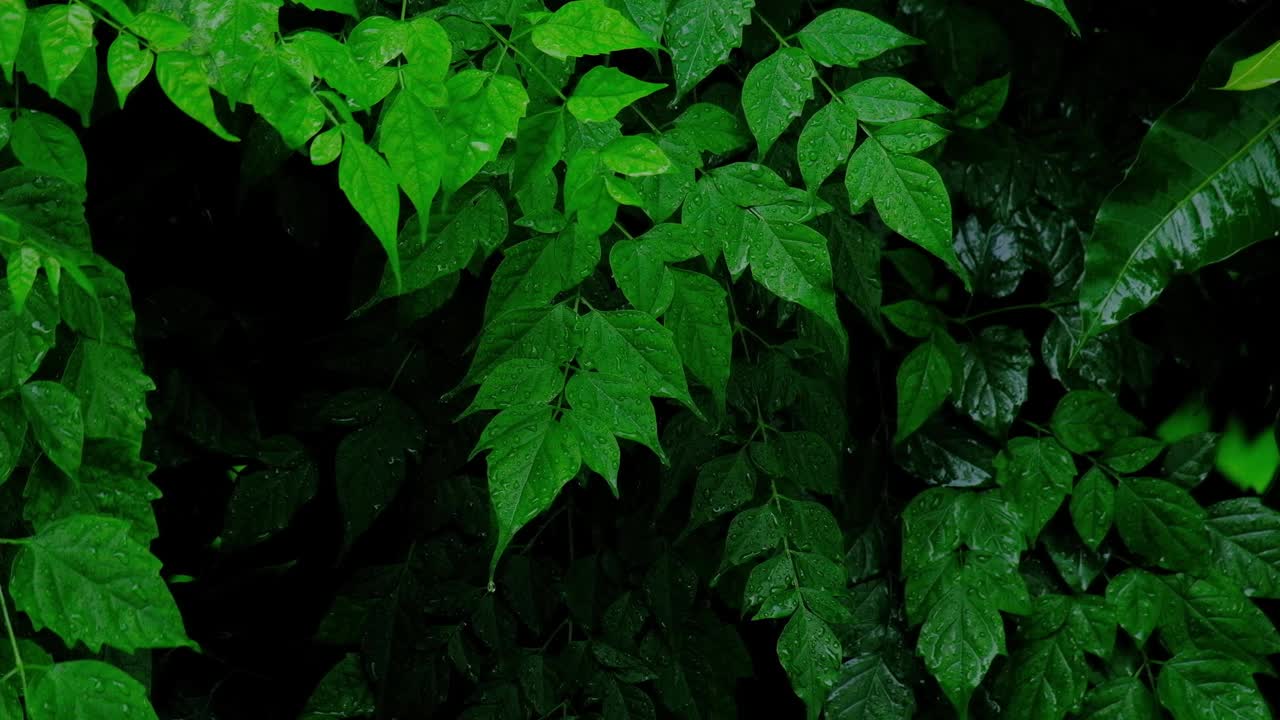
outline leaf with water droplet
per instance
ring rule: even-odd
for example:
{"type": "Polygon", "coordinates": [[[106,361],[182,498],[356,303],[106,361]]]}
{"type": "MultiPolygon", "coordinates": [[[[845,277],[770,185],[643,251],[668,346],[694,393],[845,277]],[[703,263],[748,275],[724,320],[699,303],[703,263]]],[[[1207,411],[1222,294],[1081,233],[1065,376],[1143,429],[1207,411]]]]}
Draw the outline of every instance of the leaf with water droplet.
{"type": "Polygon", "coordinates": [[[123,670],[98,660],[76,660],[56,663],[47,671],[39,674],[31,686],[26,705],[32,720],[156,720],[157,716],[149,701],[147,688],[123,670]]]}
{"type": "Polygon", "coordinates": [[[816,73],[812,62],[803,51],[795,48],[782,48],[753,66],[743,83],[742,103],[747,123],[759,144],[759,157],[764,158],[772,145],[801,113],[806,102],[814,97],[813,78],[816,73]]]}

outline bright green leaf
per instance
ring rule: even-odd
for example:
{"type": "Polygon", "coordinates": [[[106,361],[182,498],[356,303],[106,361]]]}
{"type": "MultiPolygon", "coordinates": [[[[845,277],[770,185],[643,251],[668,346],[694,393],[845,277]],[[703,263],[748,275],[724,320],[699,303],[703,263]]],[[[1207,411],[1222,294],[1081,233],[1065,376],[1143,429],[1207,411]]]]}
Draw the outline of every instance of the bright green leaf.
{"type": "Polygon", "coordinates": [[[918,429],[941,406],[953,389],[953,378],[951,366],[945,355],[935,342],[925,342],[912,351],[904,360],[897,374],[898,406],[898,421],[895,442],[900,442],[918,429]]]}
{"type": "Polygon", "coordinates": [[[824,65],[839,65],[849,67],[857,67],[864,62],[896,48],[923,44],[920,40],[905,34],[870,14],[847,8],[836,8],[820,14],[797,34],[803,48],[817,62],[824,65]]]}
{"type": "Polygon", "coordinates": [[[566,106],[575,117],[584,122],[602,122],[613,119],[621,110],[638,100],[665,88],[665,84],[644,82],[611,67],[597,66],[588,71],[579,81],[566,106]]]}
{"type": "Polygon", "coordinates": [[[806,102],[814,97],[813,78],[816,73],[812,62],[804,52],[795,48],[783,48],[753,66],[742,86],[742,103],[747,123],[759,145],[759,156],[764,157],[772,145],[801,113],[806,102]]]}
{"type": "Polygon", "coordinates": [[[634,48],[657,48],[658,44],[621,13],[608,6],[601,0],[572,0],[559,8],[550,18],[534,26],[532,37],[533,45],[554,58],[564,58],[601,54],[634,48]]]}
{"type": "Polygon", "coordinates": [[[130,92],[142,82],[150,72],[154,61],[154,55],[148,50],[140,47],[134,36],[121,32],[108,50],[107,59],[107,72],[122,109],[130,92]]]}
{"type": "Polygon", "coordinates": [[[181,51],[167,51],[157,54],[155,62],[156,77],[165,93],[178,108],[225,140],[236,141],[239,140],[223,127],[217,117],[210,92],[209,74],[202,59],[190,53],[181,51]]]}
{"type": "Polygon", "coordinates": [[[675,0],[667,19],[665,35],[670,46],[677,88],[677,98],[682,97],[718,67],[727,61],[730,52],[742,44],[742,28],[750,22],[754,0],[675,0]]]}
{"type": "Polygon", "coordinates": [[[358,129],[346,133],[338,171],[338,184],[350,202],[380,242],[389,259],[389,266],[398,283],[401,271],[398,253],[397,237],[400,197],[396,180],[386,162],[379,154],[363,142],[358,129]]]}
{"type": "Polygon", "coordinates": [[[34,170],[63,178],[73,183],[84,184],[87,176],[87,163],[84,152],[74,131],[54,116],[34,110],[22,110],[13,125],[10,146],[16,158],[24,165],[34,170]]]}
{"type": "Polygon", "coordinates": [[[156,720],[157,716],[148,698],[148,689],[136,679],[121,669],[97,660],[76,660],[56,663],[46,672],[40,673],[30,689],[26,704],[32,720],[156,720]]]}
{"type": "Polygon", "coordinates": [[[818,189],[830,174],[846,161],[856,142],[858,119],[851,106],[844,102],[832,101],[812,115],[800,133],[796,150],[801,173],[807,186],[812,190],[818,189]]]}

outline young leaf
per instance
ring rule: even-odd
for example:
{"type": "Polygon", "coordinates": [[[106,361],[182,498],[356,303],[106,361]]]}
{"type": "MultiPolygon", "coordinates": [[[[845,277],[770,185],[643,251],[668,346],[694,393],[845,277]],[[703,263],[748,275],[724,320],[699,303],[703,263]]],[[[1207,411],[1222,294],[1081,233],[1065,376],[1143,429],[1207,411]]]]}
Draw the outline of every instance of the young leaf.
{"type": "Polygon", "coordinates": [[[74,131],[54,116],[34,110],[22,110],[13,125],[10,145],[15,157],[25,166],[42,173],[56,176],[81,185],[85,183],[87,175],[87,163],[84,152],[74,131]]]}
{"type": "Polygon", "coordinates": [[[1185,490],[1167,481],[1149,478],[1126,478],[1121,480],[1115,498],[1115,522],[1121,536],[1130,548],[1156,565],[1167,569],[1194,571],[1206,567],[1211,553],[1210,539],[1206,530],[1207,513],[1185,490]]]}
{"type": "Polygon", "coordinates": [[[549,19],[534,26],[532,40],[536,47],[554,58],[565,58],[599,54],[634,48],[658,48],[658,44],[621,13],[608,6],[601,0],[572,0],[559,8],[549,19]]]}
{"type": "Polygon", "coordinates": [[[755,0],[675,0],[667,19],[665,35],[670,46],[677,88],[677,101],[728,59],[729,52],[742,44],[742,28],[749,23],[755,0]]]}
{"type": "Polygon", "coordinates": [[[555,419],[555,408],[544,405],[517,405],[502,411],[486,427],[473,451],[473,455],[488,450],[488,472],[490,496],[497,521],[498,534],[490,569],[491,578],[504,551],[518,530],[549,507],[562,487],[577,474],[581,464],[581,453],[576,436],[555,419]]]}
{"type": "Polygon", "coordinates": [[[898,423],[894,443],[900,442],[918,429],[932,414],[938,410],[951,392],[953,385],[953,377],[950,363],[937,343],[929,341],[920,345],[905,358],[897,374],[898,408],[898,423]]]}
{"type": "Polygon", "coordinates": [[[84,433],[80,402],[66,387],[54,381],[38,381],[25,384],[21,389],[22,404],[36,442],[52,462],[73,479],[77,476],[81,461],[84,433]]]}
{"type": "Polygon", "coordinates": [[[320,166],[329,164],[338,159],[342,148],[342,138],[344,131],[341,126],[335,126],[315,136],[312,140],[309,151],[309,158],[314,165],[320,166]]]}
{"type": "Polygon", "coordinates": [[[795,48],[782,48],[752,67],[743,84],[742,103],[747,123],[759,145],[759,157],[763,158],[773,144],[801,113],[806,102],[814,97],[813,82],[815,71],[812,62],[804,52],[795,48]]]}
{"type": "Polygon", "coordinates": [[[156,720],[157,716],[148,698],[148,690],[142,683],[124,671],[106,663],[95,660],[77,660],[56,663],[47,671],[39,674],[31,686],[26,702],[32,720],[156,720]]]}
{"type": "Polygon", "coordinates": [[[224,128],[217,117],[210,92],[209,74],[202,58],[183,51],[166,51],[157,54],[155,62],[156,77],[163,91],[179,109],[205,126],[224,140],[235,141],[239,140],[224,128]]]}
{"type": "Polygon", "coordinates": [[[154,60],[154,56],[151,51],[141,47],[135,37],[127,33],[121,32],[108,50],[107,59],[107,73],[118,99],[122,109],[128,96],[150,73],[154,60]]]}
{"type": "Polygon", "coordinates": [[[60,85],[69,78],[86,54],[92,51],[94,19],[92,13],[87,6],[77,3],[54,5],[45,15],[39,29],[38,43],[47,81],[47,89],[50,95],[56,96],[60,85]]]}
{"type": "Polygon", "coordinates": [[[923,44],[920,40],[901,32],[870,14],[846,8],[836,8],[822,13],[802,29],[797,35],[803,48],[817,62],[824,65],[839,65],[853,68],[884,53],[897,48],[923,44]]]}
{"type": "Polygon", "coordinates": [[[1085,473],[1075,487],[1070,505],[1070,511],[1074,525],[1085,545],[1095,551],[1110,530],[1114,514],[1114,502],[1115,488],[1103,472],[1095,467],[1085,473]]]}
{"type": "Polygon", "coordinates": [[[834,100],[814,113],[805,125],[799,136],[796,150],[801,174],[810,190],[816,191],[831,173],[844,163],[855,146],[858,127],[858,117],[849,104],[834,100]]]}
{"type": "Polygon", "coordinates": [[[396,181],[385,160],[375,151],[364,143],[357,128],[345,132],[344,147],[339,164],[338,183],[351,204],[377,237],[388,257],[388,263],[398,285],[401,271],[398,253],[397,235],[400,197],[396,181]]]}
{"type": "Polygon", "coordinates": [[[1178,653],[1161,667],[1158,680],[1158,693],[1160,702],[1173,716],[1175,720],[1216,720],[1227,717],[1243,720],[1270,720],[1271,714],[1246,665],[1220,653],[1200,651],[1178,653]]]}
{"type": "Polygon", "coordinates": [[[1085,338],[1095,335],[1153,303],[1175,273],[1190,272],[1219,261],[1272,235],[1270,228],[1280,226],[1280,208],[1266,200],[1267,188],[1280,182],[1280,158],[1275,149],[1280,143],[1280,86],[1244,93],[1224,93],[1206,89],[1192,92],[1158,119],[1144,139],[1136,161],[1099,209],[1092,236],[1087,243],[1085,276],[1080,291],[1085,338]],[[1187,156],[1187,137],[1195,138],[1193,155],[1187,156]]]}
{"type": "Polygon", "coordinates": [[[778,640],[777,651],[780,663],[787,672],[795,692],[806,703],[808,720],[816,720],[820,716],[823,704],[838,675],[842,653],[839,640],[829,626],[807,608],[794,614],[784,628],[778,640]]]}
{"type": "Polygon", "coordinates": [[[1260,89],[1280,81],[1280,40],[1264,50],[1235,62],[1228,80],[1220,89],[1238,91],[1247,91],[1260,89]]]}
{"type": "Polygon", "coordinates": [[[588,71],[579,82],[566,104],[570,112],[579,120],[585,122],[604,122],[612,119],[623,109],[638,100],[665,88],[666,84],[644,82],[611,67],[597,66],[588,71]]]}
{"type": "Polygon", "coordinates": [[[95,654],[104,643],[128,652],[144,648],[190,646],[178,610],[159,572],[161,562],[129,537],[129,522],[104,516],[74,515],[47,525],[25,543],[14,562],[10,589],[17,607],[27,613],[36,628],[48,627],[72,646],[79,639],[95,654]]]}

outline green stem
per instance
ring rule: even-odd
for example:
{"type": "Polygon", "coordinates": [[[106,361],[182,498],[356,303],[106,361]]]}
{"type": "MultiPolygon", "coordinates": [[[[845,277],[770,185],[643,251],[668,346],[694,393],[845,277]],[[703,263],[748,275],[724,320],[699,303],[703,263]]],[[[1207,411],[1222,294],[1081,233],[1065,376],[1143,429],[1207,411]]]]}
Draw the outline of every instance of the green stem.
{"type": "Polygon", "coordinates": [[[774,36],[782,47],[791,47],[791,46],[787,39],[774,28],[774,26],[765,18],[763,14],[756,10],[752,12],[774,36]]]}
{"type": "Polygon", "coordinates": [[[8,608],[5,589],[0,585],[0,610],[3,614],[3,618],[14,659],[15,666],[19,675],[24,697],[28,696],[27,678],[25,672],[25,666],[19,650],[15,633],[12,624],[8,608]]]}
{"type": "Polygon", "coordinates": [[[482,23],[506,49],[524,62],[526,67],[540,77],[559,97],[563,102],[567,102],[568,99],[546,75],[534,64],[530,58],[517,48],[505,37],[500,33],[489,23],[482,19],[482,23]]]}
{"type": "Polygon", "coordinates": [[[1031,303],[1008,306],[987,311],[952,320],[957,323],[964,324],[980,319],[1008,312],[1018,311],[1030,309],[1042,309],[1049,310],[1053,308],[1073,303],[1075,301],[1069,300],[1063,300],[1054,302],[1031,303]]]}

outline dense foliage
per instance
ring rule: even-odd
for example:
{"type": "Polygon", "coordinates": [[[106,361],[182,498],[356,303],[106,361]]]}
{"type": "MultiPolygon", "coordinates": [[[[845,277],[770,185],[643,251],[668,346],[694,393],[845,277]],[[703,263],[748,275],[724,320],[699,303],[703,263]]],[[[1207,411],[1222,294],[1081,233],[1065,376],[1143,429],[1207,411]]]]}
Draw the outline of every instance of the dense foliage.
{"type": "Polygon", "coordinates": [[[1279,302],[1280,198],[1280,10],[1241,0],[1169,10],[1154,2],[889,0],[440,0],[0,0],[0,257],[0,560],[3,564],[0,718],[735,718],[1270,719],[1280,593],[1280,514],[1273,506],[1280,359],[1267,322],[1279,302]]]}

